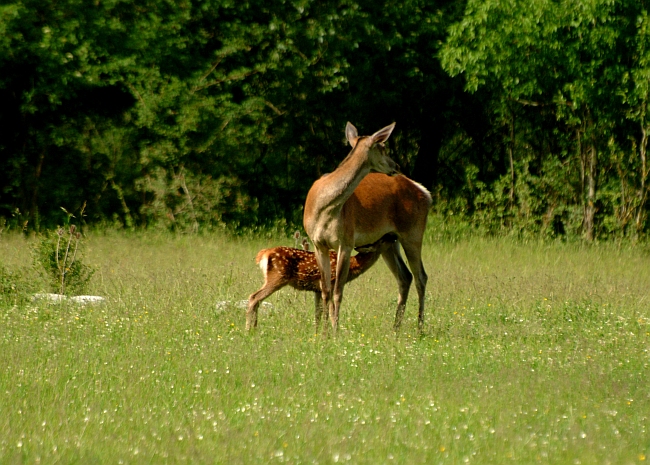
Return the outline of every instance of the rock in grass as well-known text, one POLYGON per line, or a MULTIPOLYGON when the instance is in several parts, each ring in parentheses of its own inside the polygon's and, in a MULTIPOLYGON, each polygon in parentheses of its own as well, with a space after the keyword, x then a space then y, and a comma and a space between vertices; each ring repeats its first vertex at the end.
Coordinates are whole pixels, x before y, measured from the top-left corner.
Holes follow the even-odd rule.
POLYGON ((102 304, 106 302, 106 298, 99 296, 82 295, 80 296, 67 297, 61 294, 45 293, 39 293, 32 296, 32 302, 44 302, 57 303, 65 301, 69 301, 77 304, 84 305, 91 305, 102 304))
POLYGON ((74 296, 69 298, 69 300, 82 305, 93 305, 102 304, 106 302, 106 298, 99 296, 82 295, 78 296, 74 296))
POLYGON ((61 302, 67 300, 66 296, 61 294, 47 293, 37 293, 32 296, 32 301, 35 302, 41 301, 50 302, 61 302))
MULTIPOLYGON (((216 304, 216 309, 219 311, 224 311, 227 307, 232 306, 243 309, 247 309, 249 301, 247 300, 241 300, 239 301, 218 301, 216 304)), ((263 309, 269 309, 274 308, 272 304, 268 302, 262 302, 261 307, 263 309)))

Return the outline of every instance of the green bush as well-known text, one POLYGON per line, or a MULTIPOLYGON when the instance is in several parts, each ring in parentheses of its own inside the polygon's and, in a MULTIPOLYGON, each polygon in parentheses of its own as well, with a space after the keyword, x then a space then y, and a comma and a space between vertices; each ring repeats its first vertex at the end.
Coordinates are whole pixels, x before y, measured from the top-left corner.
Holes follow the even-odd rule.
POLYGON ((38 284, 29 274, 29 269, 26 267, 14 269, 0 265, 0 301, 14 304, 19 301, 24 301, 31 294, 35 291, 38 284))
POLYGON ((83 293, 96 270, 82 262, 82 257, 80 253, 81 235, 76 229, 76 225, 70 225, 67 232, 62 228, 44 235, 36 244, 33 251, 34 265, 46 278, 49 284, 49 290, 60 294, 77 293, 83 293))

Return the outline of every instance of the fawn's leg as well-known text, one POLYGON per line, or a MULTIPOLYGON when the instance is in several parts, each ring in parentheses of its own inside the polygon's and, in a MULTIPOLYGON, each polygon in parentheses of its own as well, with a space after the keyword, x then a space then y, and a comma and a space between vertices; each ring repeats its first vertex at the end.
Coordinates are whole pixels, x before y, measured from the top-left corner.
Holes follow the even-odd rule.
POLYGON ((264 286, 249 297, 249 302, 246 314, 246 331, 258 326, 257 325, 258 308, 263 300, 285 285, 287 283, 275 283, 267 282, 264 286))
POLYGON ((323 304, 322 297, 320 292, 314 292, 315 315, 315 325, 317 329, 320 325, 323 309, 323 304))

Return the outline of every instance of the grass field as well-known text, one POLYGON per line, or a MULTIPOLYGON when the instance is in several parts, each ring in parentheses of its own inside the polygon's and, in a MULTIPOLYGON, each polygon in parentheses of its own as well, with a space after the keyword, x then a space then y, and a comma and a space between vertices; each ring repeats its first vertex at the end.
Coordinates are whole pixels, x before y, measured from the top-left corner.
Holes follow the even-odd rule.
MULTIPOLYGON (((423 257, 429 278, 425 332, 417 335, 417 296, 413 289, 399 338, 392 333, 397 287, 383 262, 346 288, 338 337, 324 337, 313 328, 313 296, 285 288, 268 299, 274 307, 260 312, 258 331, 245 333, 245 311, 232 305, 217 309, 216 302, 243 300, 261 285, 263 277, 253 261, 258 248, 293 244, 289 239, 229 239, 219 236, 124 235, 91 233, 85 244, 85 262, 98 268, 89 293, 107 297, 108 304, 90 307, 5 300, 0 309, 0 463, 262 463, 459 464, 470 463, 633 464, 650 462, 650 295, 650 254, 647 248, 599 245, 520 243, 502 239, 427 240, 423 257)), ((7 234, 0 236, 0 263, 10 269, 29 263, 31 241, 7 234)))

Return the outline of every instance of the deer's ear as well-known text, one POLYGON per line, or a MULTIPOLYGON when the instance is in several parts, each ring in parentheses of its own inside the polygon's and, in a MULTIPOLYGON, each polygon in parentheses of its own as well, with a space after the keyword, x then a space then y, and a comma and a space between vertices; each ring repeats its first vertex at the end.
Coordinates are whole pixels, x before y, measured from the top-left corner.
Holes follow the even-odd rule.
POLYGON ((350 144, 353 148, 355 147, 358 139, 358 132, 355 126, 353 125, 349 122, 347 122, 345 132, 346 134, 346 138, 350 144))
POLYGON ((391 124, 378 131, 371 136, 373 143, 382 143, 386 141, 388 139, 392 132, 396 124, 395 122, 391 124))

